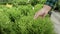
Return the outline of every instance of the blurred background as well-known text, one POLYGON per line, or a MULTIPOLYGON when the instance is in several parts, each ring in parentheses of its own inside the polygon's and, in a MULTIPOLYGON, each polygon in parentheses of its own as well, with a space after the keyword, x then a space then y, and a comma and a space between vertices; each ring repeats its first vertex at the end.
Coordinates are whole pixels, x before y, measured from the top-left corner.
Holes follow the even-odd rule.
MULTIPOLYGON (((56 3, 56 5, 47 15, 43 20, 41 17, 35 20, 33 18, 36 12, 43 8, 43 7, 46 2, 46 0, 0 0, 0 34, 60 34, 60 5, 59 7, 56 3)), ((59 4, 60 4, 60 3, 59 2, 59 4)))

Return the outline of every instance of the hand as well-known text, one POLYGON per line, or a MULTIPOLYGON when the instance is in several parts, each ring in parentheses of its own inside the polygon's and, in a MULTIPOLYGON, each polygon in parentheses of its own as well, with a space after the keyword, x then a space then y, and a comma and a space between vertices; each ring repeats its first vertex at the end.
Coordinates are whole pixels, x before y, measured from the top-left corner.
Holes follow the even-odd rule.
POLYGON ((40 11, 36 12, 35 17, 34 15, 34 19, 38 18, 39 16, 44 17, 47 15, 51 8, 50 6, 45 5, 40 11))

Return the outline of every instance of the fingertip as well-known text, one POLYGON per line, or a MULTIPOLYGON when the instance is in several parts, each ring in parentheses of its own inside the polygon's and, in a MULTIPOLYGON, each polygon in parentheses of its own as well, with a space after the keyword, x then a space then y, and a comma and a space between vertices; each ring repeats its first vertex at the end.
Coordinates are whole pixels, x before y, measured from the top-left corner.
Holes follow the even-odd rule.
POLYGON ((35 20, 36 19, 35 15, 33 19, 35 20))

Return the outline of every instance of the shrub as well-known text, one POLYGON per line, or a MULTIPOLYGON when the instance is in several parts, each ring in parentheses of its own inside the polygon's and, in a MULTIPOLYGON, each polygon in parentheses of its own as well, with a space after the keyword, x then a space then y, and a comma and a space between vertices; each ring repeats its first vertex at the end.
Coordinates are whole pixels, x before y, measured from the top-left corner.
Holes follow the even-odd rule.
POLYGON ((46 18, 42 19, 43 18, 39 18, 35 20, 34 21, 33 17, 36 11, 40 9, 39 6, 39 4, 37 5, 38 7, 37 9, 35 5, 35 9, 33 10, 31 5, 26 5, 28 6, 23 5, 25 6, 21 5, 17 7, 8 8, 6 7, 0 7, 0 24, 1 22, 0 26, 1 28, 0 29, 0 33, 3 34, 54 34, 53 27, 53 25, 48 16, 46 18))

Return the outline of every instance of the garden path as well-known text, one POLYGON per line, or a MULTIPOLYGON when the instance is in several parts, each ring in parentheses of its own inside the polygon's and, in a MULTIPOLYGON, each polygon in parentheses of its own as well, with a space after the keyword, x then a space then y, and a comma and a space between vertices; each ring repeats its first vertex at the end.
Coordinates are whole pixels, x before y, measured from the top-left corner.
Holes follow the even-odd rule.
POLYGON ((56 12, 52 11, 51 19, 54 25, 54 28, 56 29, 54 29, 57 34, 60 34, 60 13, 58 12, 56 12))

